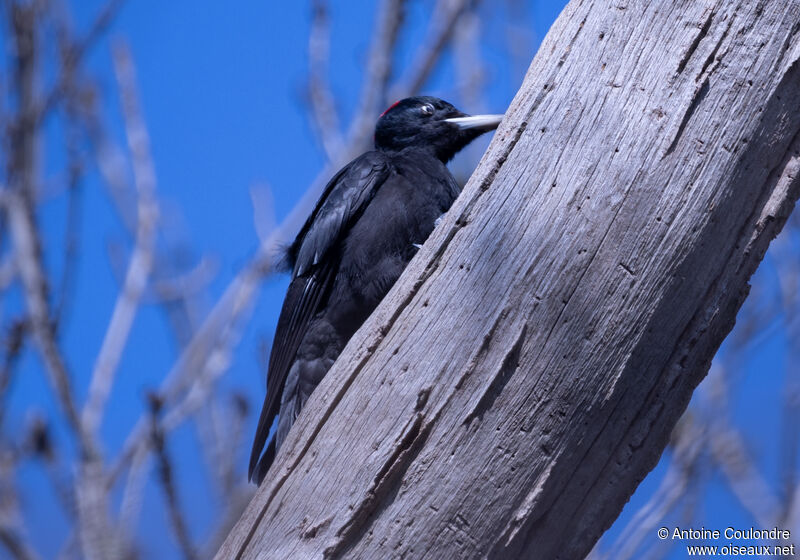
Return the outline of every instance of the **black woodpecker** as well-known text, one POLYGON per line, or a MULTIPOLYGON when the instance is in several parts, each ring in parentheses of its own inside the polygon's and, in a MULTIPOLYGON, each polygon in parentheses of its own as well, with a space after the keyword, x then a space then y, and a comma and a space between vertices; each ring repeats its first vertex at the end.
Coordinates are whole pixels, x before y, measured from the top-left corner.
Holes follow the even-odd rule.
POLYGON ((279 318, 269 361, 266 396, 260 416, 249 463, 249 479, 260 484, 305 402, 339 355, 350 338, 389 291, 417 250, 433 230, 437 221, 449 208, 459 194, 459 187, 445 164, 459 151, 480 135, 497 127, 503 115, 468 116, 446 102, 435 97, 420 96, 401 100, 385 111, 377 121, 374 138, 375 149, 359 156, 334 175, 287 253, 292 276, 279 318), (264 451, 265 444, 276 415, 278 419, 277 431, 264 451))

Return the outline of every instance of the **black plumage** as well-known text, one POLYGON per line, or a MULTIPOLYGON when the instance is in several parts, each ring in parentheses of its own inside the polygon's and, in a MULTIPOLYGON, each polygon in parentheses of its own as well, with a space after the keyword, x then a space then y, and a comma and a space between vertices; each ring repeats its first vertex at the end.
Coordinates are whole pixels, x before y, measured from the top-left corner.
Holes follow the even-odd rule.
POLYGON ((260 484, 295 419, 308 398, 343 349, 346 343, 390 289, 418 248, 432 231, 438 218, 447 211, 459 193, 459 187, 445 164, 474 138, 498 125, 501 115, 467 116, 445 101, 431 97, 411 97, 394 104, 378 120, 375 132, 375 149, 356 158, 337 173, 329 182, 316 206, 287 253, 292 275, 277 326, 269 362, 266 397, 260 417, 250 459, 249 478, 260 484), (277 432, 264 451, 265 444, 276 415, 278 419, 277 432))

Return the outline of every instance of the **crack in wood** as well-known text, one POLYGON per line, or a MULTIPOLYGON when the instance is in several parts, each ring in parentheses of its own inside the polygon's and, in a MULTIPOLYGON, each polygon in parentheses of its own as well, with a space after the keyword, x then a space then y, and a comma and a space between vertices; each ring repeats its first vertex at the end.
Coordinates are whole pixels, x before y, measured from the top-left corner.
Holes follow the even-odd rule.
POLYGON ((558 61, 557 66, 561 68, 568 58, 570 53, 580 34, 583 29, 586 22, 586 18, 585 16, 578 25, 577 29, 558 61))
POLYGON ((543 498, 547 484, 551 477, 555 463, 555 461, 550 461, 541 475, 537 478, 535 486, 529 491, 490 549, 487 558, 495 558, 499 559, 508 557, 507 551, 514 541, 523 525, 537 521, 531 518, 531 512, 533 512, 543 498))
POLYGON ((636 275, 630 267, 628 266, 623 262, 619 262, 619 266, 628 274, 633 277, 637 276, 636 275))
POLYGON ((723 44, 733 24, 735 17, 735 12, 729 19, 728 23, 725 29, 709 55, 706 59, 699 73, 695 78, 695 82, 699 82, 705 76, 706 81, 719 64, 723 55, 720 55, 718 59, 717 58, 717 54, 721 45, 723 44), (710 65, 716 60, 717 60, 717 64, 709 70, 707 74, 706 73, 710 65))
POLYGON ((353 506, 349 517, 337 531, 335 541, 324 549, 322 558, 329 559, 341 557, 351 545, 357 542, 368 528, 374 511, 381 506, 382 499, 393 491, 401 481, 402 476, 413 462, 428 437, 433 422, 424 423, 425 415, 417 412, 409 421, 394 444, 392 452, 375 475, 371 484, 357 505, 353 506))
MULTIPOLYGON (((588 455, 613 417, 613 413, 607 416, 602 428, 598 430, 592 440, 578 459, 574 461, 574 466, 569 473, 561 473, 560 479, 556 480, 553 473, 554 465, 559 463, 555 455, 548 464, 545 471, 538 478, 535 486, 525 497, 506 526, 500 537, 495 541, 487 558, 499 560, 510 557, 519 557, 521 553, 520 547, 528 540, 528 535, 545 515, 548 508, 539 507, 540 511, 539 515, 530 514, 542 503, 549 504, 555 502, 564 492, 567 483, 584 462, 584 458, 588 455)), ((628 388, 622 388, 622 392, 611 410, 617 410, 628 388)), ((596 484, 600 474, 592 482, 592 486, 596 484)), ((613 458, 613 453, 609 459, 613 458)), ((597 471, 601 473, 606 471, 597 471)))
MULTIPOLYGON (((788 178, 788 169, 794 165, 800 166, 800 158, 791 155, 800 147, 800 130, 788 143, 784 152, 778 159, 779 163, 772 169, 765 181, 766 185, 773 185, 785 177, 790 182, 785 189, 759 188, 764 194, 753 206, 753 213, 735 236, 742 241, 733 245, 731 251, 737 251, 737 247, 745 246, 748 231, 752 231, 752 224, 765 214, 769 217, 761 228, 757 228, 739 257, 732 254, 727 260, 742 260, 733 274, 720 273, 710 284, 703 298, 706 303, 700 307, 705 311, 693 317, 683 329, 674 348, 664 366, 663 382, 652 387, 636 413, 636 418, 642 420, 629 423, 632 427, 621 441, 619 447, 608 457, 607 464, 614 460, 619 460, 620 453, 633 454, 643 447, 664 409, 663 403, 671 401, 658 396, 659 392, 676 390, 679 380, 685 380, 687 373, 691 373, 691 384, 696 386, 708 368, 710 358, 703 364, 692 363, 693 356, 702 355, 713 356, 713 352, 698 351, 698 346, 718 348, 722 338, 718 333, 727 331, 723 328, 712 328, 714 324, 723 321, 733 323, 735 313, 746 295, 746 289, 725 306, 721 307, 720 301, 729 290, 728 285, 732 276, 752 274, 755 262, 760 259, 759 250, 748 248, 753 245, 766 246, 765 240, 772 239, 789 214, 800 191, 800 181, 788 178), (779 208, 770 208, 774 197, 778 199, 779 208)), ((800 102, 796 93, 794 99, 781 99, 784 89, 788 92, 800 92, 800 72, 792 76, 784 76, 775 91, 773 102, 783 107, 783 112, 800 102)), ((597 476, 585 491, 591 493, 594 488, 608 482, 597 476)), ((745 169, 748 163, 741 161, 740 166, 745 169)), ((683 404, 684 409, 689 400, 686 395, 683 404)), ((657 454, 652 458, 653 466, 658 458, 657 454)), ((597 472, 608 472, 604 467, 597 472)), ((782 112, 780 108, 773 109, 782 112)))
POLYGON ((482 417, 485 412, 490 409, 495 401, 518 369, 522 349, 527 335, 528 324, 526 320, 510 347, 506 350, 498 367, 490 374, 489 381, 475 404, 463 420, 461 425, 468 425, 473 419, 482 417))
POLYGON ((664 155, 665 158, 672 153, 677 145, 684 132, 689 121, 694 114, 698 106, 707 95, 710 89, 709 77, 707 75, 702 84, 696 88, 689 105, 684 114, 679 126, 676 134, 664 155))
POLYGON ((427 403, 433 387, 427 386, 422 389, 418 392, 417 399, 415 405, 414 410, 418 412, 423 410, 423 409, 427 403))
POLYGON ((329 516, 321 522, 312 526, 306 530, 301 532, 301 538, 306 539, 311 539, 317 536, 320 531, 324 531, 330 525, 334 518, 333 516, 329 516))
POLYGON ((511 307, 507 305, 496 315, 491 325, 484 335, 478 348, 472 355, 464 368, 460 374, 454 386, 455 390, 460 390, 465 382, 475 370, 484 357, 488 350, 492 339, 493 339, 497 330, 511 311, 511 307))
POLYGON ((699 32, 690 45, 689 48, 679 62, 677 69, 677 74, 681 74, 686 67, 689 61, 703 39, 709 32, 714 15, 714 11, 713 9, 708 12, 706 19, 700 28, 699 32))

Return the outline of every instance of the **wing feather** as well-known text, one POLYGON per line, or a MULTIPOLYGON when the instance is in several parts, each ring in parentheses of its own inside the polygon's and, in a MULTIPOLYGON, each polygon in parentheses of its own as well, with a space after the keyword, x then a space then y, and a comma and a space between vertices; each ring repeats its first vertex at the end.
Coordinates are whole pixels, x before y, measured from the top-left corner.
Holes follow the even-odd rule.
POLYGON ((280 315, 270 356, 267 384, 267 392, 259 419, 249 465, 249 478, 260 483, 275 455, 274 445, 270 444, 262 458, 262 452, 274 420, 279 411, 283 388, 301 342, 308 329, 310 321, 322 306, 338 269, 338 255, 334 249, 344 237, 352 224, 389 174, 389 168, 385 156, 379 152, 367 152, 346 166, 331 179, 317 205, 289 250, 289 259, 293 266, 293 274, 280 315))

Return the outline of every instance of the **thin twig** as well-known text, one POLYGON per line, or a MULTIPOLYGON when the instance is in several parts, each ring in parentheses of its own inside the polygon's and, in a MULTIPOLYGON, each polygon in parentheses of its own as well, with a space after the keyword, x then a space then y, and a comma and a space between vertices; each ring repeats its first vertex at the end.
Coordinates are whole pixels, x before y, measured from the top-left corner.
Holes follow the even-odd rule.
POLYGON ((476 11, 468 10, 461 15, 457 25, 454 24, 453 37, 453 46, 457 78, 459 100, 473 112, 483 108, 483 101, 482 96, 486 80, 486 74, 485 65, 482 59, 480 39, 481 27, 481 21, 476 11))
MULTIPOLYGON (((238 334, 234 323, 223 330, 216 349, 209 355, 197 374, 190 379, 191 383, 185 390, 185 396, 164 413, 157 427, 163 438, 175 429, 208 403, 216 382, 228 369, 230 362, 230 353, 238 341, 238 334)), ((132 452, 135 457, 145 457, 153 445, 152 432, 152 419, 145 425, 140 419, 126 444, 130 444, 127 452, 132 452), (146 439, 142 439, 142 430, 146 430, 146 439)), ((112 484, 130 458, 124 453, 108 478, 108 485, 112 484)), ((160 412, 166 402, 162 395, 153 394, 153 398, 158 400, 160 412)), ((131 486, 130 478, 134 476, 133 470, 130 474, 126 488, 131 486)), ((140 472, 135 475, 141 476, 140 472)))
POLYGON ((14 369, 22 352, 28 332, 28 322, 23 318, 17 318, 10 321, 3 339, 1 343, 4 348, 3 360, 0 364, 0 425, 2 425, 5 415, 7 403, 7 392, 10 387, 14 369))
POLYGON ((215 487, 225 496, 228 490, 225 478, 226 463, 229 461, 224 444, 227 433, 220 433, 227 428, 227 423, 220 422, 218 400, 213 390, 206 393, 204 406, 198 408, 194 416, 193 425, 207 469, 215 483, 215 487))
POLYGON ((157 460, 160 485, 164 494, 168 512, 177 541, 184 557, 188 560, 194 560, 197 556, 186 525, 180 506, 171 460, 167 452, 164 434, 159 425, 158 416, 161 405, 157 397, 151 397, 151 431, 150 435, 157 460))
POLYGON ((800 357, 800 330, 797 319, 800 308, 800 265, 797 258, 797 251, 792 242, 798 232, 798 228, 794 220, 789 220, 787 227, 771 246, 771 252, 777 270, 778 282, 778 297, 782 311, 782 326, 786 333, 788 355, 784 375, 780 436, 780 475, 782 486, 783 507, 780 518, 784 523, 792 514, 793 500, 797 494, 797 457, 800 444, 800 374, 800 370, 795 365, 800 357))
POLYGON ((121 44, 114 50, 114 60, 121 96, 137 196, 137 230, 135 244, 122 288, 116 302, 92 375, 87 403, 83 411, 83 419, 88 430, 95 431, 102 419, 103 409, 113 384, 114 375, 132 327, 138 306, 152 267, 158 209, 155 199, 155 174, 150 153, 148 136, 141 114, 136 93, 134 72, 128 49, 121 44))
POLYGON ((791 530, 792 534, 795 535, 800 534, 800 487, 796 487, 794 493, 788 501, 789 504, 788 513, 785 520, 785 527, 791 530))
MULTIPOLYGON (((81 196, 81 182, 83 171, 82 165, 79 160, 73 139, 68 142, 69 174, 67 190, 68 195, 66 223, 63 240, 63 266, 60 280, 58 284, 58 296, 54 311, 54 328, 58 331, 67 319, 76 272, 79 243, 81 196)), ((74 136, 74 126, 72 124, 70 134, 74 136)))
POLYGON ((475 9, 479 0, 439 0, 436 5, 426 39, 417 51, 414 60, 406 74, 399 84, 392 89, 392 98, 399 98, 418 93, 425 84, 441 56, 442 52, 450 40, 462 14, 469 8, 475 9))
POLYGON ((365 149, 367 141, 371 137, 375 119, 386 101, 388 84, 392 74, 392 63, 400 27, 404 20, 406 0, 384 0, 380 5, 378 12, 378 19, 369 49, 370 54, 366 68, 366 74, 362 84, 357 112, 348 130, 346 147, 333 167, 337 167, 365 149))
POLYGON ((328 5, 324 0, 314 0, 312 4, 312 13, 308 47, 309 71, 308 92, 313 120, 323 148, 329 161, 334 160, 340 153, 343 141, 333 94, 327 76, 329 68, 330 40, 330 25, 328 5))
MULTIPOLYGON (((4 548, 8 553, 9 557, 19 560, 31 560, 38 558, 32 546, 28 543, 21 525, 20 500, 15 486, 17 471, 23 455, 17 447, 6 441, 0 441, 0 451, 0 552, 4 548)), ((5 557, 1 552, 0 557, 5 557)))
POLYGON ((149 449, 142 446, 132 460, 128 477, 122 495, 121 504, 119 510, 119 523, 121 532, 124 539, 132 538, 135 533, 136 525, 142 504, 148 471, 147 464, 149 457, 149 449))
POLYGON ((230 420, 226 428, 227 437, 224 441, 227 443, 224 454, 223 469, 223 476, 225 483, 225 488, 232 489, 236 486, 239 480, 236 476, 237 472, 235 459, 238 455, 244 432, 245 423, 247 419, 249 411, 249 405, 247 400, 242 394, 236 393, 231 398, 230 413, 226 416, 230 420))
POLYGON ((109 140, 103 128, 98 115, 93 112, 85 116, 85 124, 98 168, 104 184, 119 218, 125 228, 134 238, 137 230, 136 203, 134 190, 129 184, 126 173, 126 159, 122 150, 109 140))
POLYGON ((255 493, 255 487, 245 484, 240 484, 227 495, 224 510, 215 528, 206 541, 203 546, 203 557, 212 558, 217 552, 233 526, 239 519, 255 493))
POLYGON ((115 19, 126 0, 109 0, 96 16, 85 35, 80 39, 72 42, 67 48, 63 50, 61 71, 57 77, 54 85, 34 113, 35 120, 40 123, 45 117, 69 92, 73 74, 78 66, 82 63, 86 54, 104 34, 115 19))
MULTIPOLYGON (((230 283, 196 331, 191 340, 182 351, 181 355, 160 386, 158 393, 166 405, 175 401, 180 393, 187 389, 197 377, 202 375, 210 356, 222 350, 230 340, 229 336, 248 316, 258 287, 265 276, 280 267, 281 252, 300 228, 313 207, 324 183, 317 183, 305 193, 281 224, 261 245, 256 253, 230 283)), ((108 482, 112 484, 128 465, 141 446, 149 447, 146 424, 141 418, 127 438, 120 455, 111 471, 108 482)), ((186 418, 181 414, 175 418, 186 418)))
POLYGON ((275 209, 274 197, 271 188, 266 184, 253 184, 250 188, 250 194, 253 210, 253 216, 254 228, 257 234, 259 241, 263 242, 268 239, 269 235, 275 228, 277 224, 275 209))
POLYGON ((11 528, 0 524, 0 541, 8 552, 12 558, 19 560, 37 560, 39 557, 29 545, 22 539, 20 535, 11 528))
POLYGON ((718 411, 714 414, 709 433, 712 456, 720 468, 732 492, 743 506, 763 529, 777 525, 780 508, 779 502, 749 456, 743 439, 739 431, 728 423, 727 386, 724 377, 724 373, 720 367, 715 373, 713 369, 708 381, 711 385, 713 401, 718 411))
POLYGON ((22 284, 33 337, 47 370, 50 383, 53 387, 68 423, 79 443, 83 455, 94 454, 95 445, 84 432, 77 410, 69 372, 55 338, 48 298, 48 286, 42 262, 41 243, 35 217, 36 165, 36 142, 37 134, 35 78, 37 62, 37 4, 25 5, 12 3, 10 10, 13 21, 16 50, 15 76, 19 106, 18 116, 13 126, 13 153, 9 161, 9 186, 3 199, 17 265, 22 284))
POLYGON ((170 278, 151 280, 150 289, 142 296, 144 301, 148 303, 166 303, 184 300, 188 297, 198 294, 210 284, 217 272, 219 264, 215 259, 208 257, 202 257, 195 266, 186 272, 170 278))
POLYGON ((71 377, 59 348, 55 340, 47 298, 47 286, 41 261, 39 235, 31 210, 24 197, 15 192, 7 192, 4 198, 6 212, 9 218, 9 226, 13 240, 17 263, 24 289, 30 323, 34 337, 49 375, 49 379, 55 391, 68 423, 79 440, 84 452, 88 452, 94 447, 85 435, 79 418, 71 384, 71 377))
POLYGON ((81 184, 85 171, 85 166, 80 149, 79 87, 77 81, 75 65, 66 62, 70 55, 72 44, 69 38, 68 18, 64 16, 58 19, 59 33, 59 46, 62 62, 62 79, 66 95, 65 104, 65 138, 67 161, 67 209, 66 222, 63 239, 63 263, 61 276, 58 286, 58 293, 54 309, 54 327, 57 332, 67 318, 72 291, 75 281, 79 240, 82 195, 81 184))

